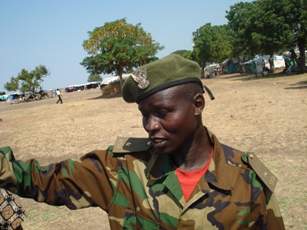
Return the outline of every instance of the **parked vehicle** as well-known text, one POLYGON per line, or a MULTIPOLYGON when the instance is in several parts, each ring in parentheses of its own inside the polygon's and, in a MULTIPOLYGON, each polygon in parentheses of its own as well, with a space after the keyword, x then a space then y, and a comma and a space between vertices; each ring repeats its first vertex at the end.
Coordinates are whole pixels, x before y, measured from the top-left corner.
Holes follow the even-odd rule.
POLYGON ((6 101, 8 97, 8 95, 1 95, 0 97, 0 101, 6 101))

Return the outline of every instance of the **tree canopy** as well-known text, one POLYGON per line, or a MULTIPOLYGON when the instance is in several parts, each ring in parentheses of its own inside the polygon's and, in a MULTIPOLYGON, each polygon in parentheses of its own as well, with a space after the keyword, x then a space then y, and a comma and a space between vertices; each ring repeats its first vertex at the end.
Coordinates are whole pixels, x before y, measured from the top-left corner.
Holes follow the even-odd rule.
POLYGON ((290 45, 288 42, 288 47, 292 48, 293 47, 298 47, 298 48, 300 52, 300 61, 298 62, 299 72, 304 74, 305 70, 305 52, 307 41, 307 0, 282 0, 281 2, 283 3, 284 7, 283 16, 285 17, 285 21, 289 27, 288 32, 295 38, 289 41, 290 45))
POLYGON ((226 17, 229 21, 228 23, 232 37, 233 35, 232 43, 235 48, 238 55, 248 55, 252 56, 262 54, 268 54, 272 57, 274 53, 280 53, 286 49, 290 50, 298 46, 301 55, 303 55, 302 60, 305 60, 305 53, 307 34, 307 19, 306 21, 307 13, 307 0, 282 0, 278 1, 268 0, 258 0, 251 2, 239 2, 230 7, 230 11, 226 11, 226 17))
POLYGON ((307 0, 282 0, 278 1, 270 0, 258 0, 250 2, 239 2, 231 6, 229 11, 226 11, 227 25, 213 26, 209 23, 202 26, 193 33, 194 41, 194 45, 192 53, 182 50, 175 51, 176 53, 193 60, 197 61, 203 69, 207 65, 213 62, 220 62, 230 57, 235 57, 241 60, 259 55, 270 55, 271 70, 274 71, 273 60, 273 55, 298 48, 300 52, 300 57, 298 60, 300 74, 305 72, 305 52, 307 40, 307 0))
POLYGON ((111 22, 107 22, 103 26, 95 28, 93 31, 89 32, 89 39, 83 42, 83 46, 90 56, 86 57, 80 64, 83 65, 90 74, 112 74, 110 73, 120 76, 120 81, 122 85, 122 74, 127 72, 133 68, 136 68, 158 58, 154 57, 158 51, 163 49, 164 47, 152 39, 151 34, 144 31, 139 22, 137 25, 128 24, 125 18, 111 22))
POLYGON ((14 91, 19 90, 22 92, 31 92, 35 93, 36 91, 41 85, 40 85, 43 80, 43 78, 49 75, 50 73, 45 66, 41 65, 40 65, 33 70, 29 72, 28 70, 24 69, 21 70, 17 77, 11 77, 10 81, 6 83, 5 82, 4 88, 9 91, 14 91))
MULTIPOLYGON (((228 20, 227 25, 212 26, 209 22, 202 26, 192 33, 194 40, 194 45, 191 51, 187 50, 178 50, 174 52, 184 57, 198 62, 202 69, 202 76, 204 73, 204 67, 213 62, 221 62, 228 58, 235 57, 241 60, 259 55, 270 55, 271 70, 274 70, 272 58, 273 54, 277 54, 299 48, 300 53, 300 57, 297 62, 299 65, 299 72, 305 72, 305 52, 307 40, 307 0, 258 0, 250 2, 239 2, 231 6, 229 11, 227 11, 225 16, 228 20)), ((140 23, 133 25, 127 23, 125 19, 121 19, 111 22, 105 23, 104 26, 95 28, 92 32, 89 32, 89 39, 83 42, 83 46, 89 55, 81 63, 91 75, 104 73, 108 74, 112 73, 119 76, 122 84, 122 74, 131 72, 134 69, 151 61, 156 59, 155 54, 164 47, 152 40, 151 35, 143 30, 140 23)))
POLYGON ((92 74, 94 75, 90 75, 88 78, 87 82, 101 82, 102 81, 102 77, 98 74, 92 74))
POLYGON ((175 54, 176 54, 180 55, 185 58, 192 60, 192 51, 188 50, 178 50, 172 53, 175 54))
POLYGON ((214 62, 218 62, 222 61, 228 57, 231 53, 231 46, 228 35, 227 30, 225 25, 221 26, 212 26, 208 23, 198 29, 193 33, 194 41, 194 45, 193 49, 192 58, 193 59, 198 62, 201 67, 202 71, 201 75, 204 77, 204 68, 207 63, 214 62))

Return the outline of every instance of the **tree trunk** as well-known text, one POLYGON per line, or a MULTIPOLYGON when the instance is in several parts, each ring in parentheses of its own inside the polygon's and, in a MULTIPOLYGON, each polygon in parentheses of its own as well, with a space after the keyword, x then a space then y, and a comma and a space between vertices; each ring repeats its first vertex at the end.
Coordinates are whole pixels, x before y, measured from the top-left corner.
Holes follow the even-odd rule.
POLYGON ((205 78, 204 74, 205 76, 204 72, 204 69, 205 67, 203 63, 202 62, 201 69, 201 78, 205 78))
POLYGON ((258 76, 258 74, 257 71, 258 73, 257 69, 257 65, 255 61, 253 61, 253 63, 255 67, 255 72, 257 78, 258 76))
POLYGON ((270 54, 269 62, 270 66, 271 73, 274 73, 275 69, 274 64, 274 58, 273 54, 270 54))
POLYGON ((121 92, 123 84, 123 80, 122 76, 123 72, 123 68, 120 68, 119 71, 118 75, 119 73, 120 87, 120 92, 121 92))
POLYGON ((305 58, 305 50, 306 40, 301 38, 302 39, 298 39, 298 43, 300 54, 297 64, 298 64, 298 73, 305 73, 306 69, 305 58))

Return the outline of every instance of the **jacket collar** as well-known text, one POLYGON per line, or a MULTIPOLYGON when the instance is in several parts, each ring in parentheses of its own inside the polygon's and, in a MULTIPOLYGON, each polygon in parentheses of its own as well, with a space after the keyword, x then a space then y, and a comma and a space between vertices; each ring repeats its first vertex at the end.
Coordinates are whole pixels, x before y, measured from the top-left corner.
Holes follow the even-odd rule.
MULTIPOLYGON (((205 185, 208 183, 212 185, 217 188, 224 190, 230 190, 232 189, 230 177, 231 175, 229 166, 227 162, 227 158, 229 158, 232 153, 232 149, 226 147, 220 143, 214 134, 205 127, 208 134, 211 143, 214 147, 214 154, 210 164, 208 170, 205 175, 205 178, 199 182, 199 186, 208 188, 208 185, 205 185), (224 153, 226 149, 228 153, 224 153)), ((161 155, 156 152, 153 155, 153 156, 148 163, 146 174, 150 184, 152 184, 156 181, 161 179, 168 180, 167 177, 169 176, 173 178, 175 175, 174 162, 171 155, 161 155)))

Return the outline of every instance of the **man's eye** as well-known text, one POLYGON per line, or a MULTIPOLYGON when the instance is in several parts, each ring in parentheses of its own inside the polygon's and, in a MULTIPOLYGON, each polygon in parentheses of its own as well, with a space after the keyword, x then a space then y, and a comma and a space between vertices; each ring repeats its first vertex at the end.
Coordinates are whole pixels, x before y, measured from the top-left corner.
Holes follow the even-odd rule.
POLYGON ((159 117, 165 117, 168 113, 168 111, 164 110, 159 111, 157 114, 159 117))

